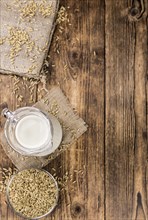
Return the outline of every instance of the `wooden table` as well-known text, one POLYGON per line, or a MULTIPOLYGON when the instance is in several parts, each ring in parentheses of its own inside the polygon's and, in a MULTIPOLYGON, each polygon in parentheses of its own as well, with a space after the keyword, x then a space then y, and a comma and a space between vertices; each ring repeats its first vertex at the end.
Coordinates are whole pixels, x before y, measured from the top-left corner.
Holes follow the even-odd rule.
MULTIPOLYGON (((147 0, 142 1, 138 0, 129 1, 121 0, 85 0, 81 1, 77 0, 61 0, 61 5, 69 6, 67 10, 69 15, 71 25, 65 25, 63 34, 56 30, 50 51, 49 68, 50 72, 47 85, 49 90, 54 85, 59 85, 81 117, 86 121, 89 126, 88 131, 69 149, 56 158, 46 169, 50 171, 51 167, 57 169, 59 177, 68 171, 76 182, 74 185, 74 190, 71 190, 70 183, 67 181, 67 189, 60 199, 58 207, 48 219, 63 220, 79 219, 84 220, 148 220, 148 167, 147 160, 148 134, 147 130, 148 126, 148 103, 148 25, 147 21, 148 5, 147 0), (55 41, 57 34, 60 38, 60 47, 59 51, 55 52, 55 41), (81 175, 74 173, 80 170, 83 171, 81 175), (142 2, 144 2, 144 14, 142 10, 143 7, 142 2)), ((1 75, 0 78, 0 102, 8 101, 10 109, 15 109, 19 106, 29 105, 36 102, 39 97, 38 86, 40 89, 42 85, 36 86, 30 91, 29 87, 30 81, 25 82, 25 86, 20 86, 24 83, 21 78, 18 83, 19 89, 16 93, 24 96, 23 101, 19 101, 12 92, 17 80, 10 77, 1 75)), ((2 220, 21 220, 8 207, 1 195, 0 206, 0 215, 2 220)), ((13 166, 1 148, 0 148, 0 165, 3 167, 13 166)))

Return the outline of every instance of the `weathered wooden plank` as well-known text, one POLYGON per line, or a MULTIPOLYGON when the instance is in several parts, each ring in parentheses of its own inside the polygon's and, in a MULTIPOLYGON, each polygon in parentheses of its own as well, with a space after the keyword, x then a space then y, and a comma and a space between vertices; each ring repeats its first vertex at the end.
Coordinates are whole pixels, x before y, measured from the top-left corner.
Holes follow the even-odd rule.
POLYGON ((146 86, 147 85, 146 78, 147 71, 148 51, 148 44, 147 46, 148 38, 147 33, 148 29, 147 22, 144 14, 144 18, 136 24, 136 31, 135 54, 135 80, 134 99, 135 121, 135 141, 134 156, 135 160, 134 165, 134 184, 133 207, 133 212, 132 219, 136 219, 138 215, 138 209, 142 207, 142 213, 143 219, 148 219, 148 211, 147 182, 146 178, 147 160, 148 150, 147 127, 147 106, 146 99, 147 95, 146 86))
POLYGON ((128 20, 128 10, 131 5, 131 1, 128 6, 127 1, 121 1, 116 0, 112 1, 106 1, 106 74, 106 136, 105 140, 106 160, 106 177, 105 181, 106 185, 106 219, 112 220, 117 219, 147 219, 146 174, 147 139, 146 134, 146 73, 147 51, 147 32, 146 21, 142 19, 135 24, 132 19, 128 20), (141 205, 142 211, 140 208, 141 205))
POLYGON ((59 51, 61 53, 54 53, 54 40, 51 48, 50 57, 52 58, 50 68, 52 69, 49 89, 52 84, 58 83, 65 93, 74 107, 83 119, 88 123, 89 127, 87 134, 80 138, 77 144, 56 159, 57 163, 52 163, 52 166, 55 166, 58 170, 59 162, 62 167, 61 177, 66 170, 73 175, 73 180, 77 182, 74 186, 74 191, 71 190, 70 183, 68 183, 68 191, 61 198, 61 200, 59 212, 55 210, 55 219, 71 220, 72 219, 86 219, 90 220, 97 219, 104 220, 104 1, 77 1, 69 0, 71 1, 60 1, 65 7, 70 6, 68 14, 69 14, 71 26, 65 25, 63 34, 59 36, 61 45, 59 51), (75 170, 82 170, 83 174, 76 175, 75 170))

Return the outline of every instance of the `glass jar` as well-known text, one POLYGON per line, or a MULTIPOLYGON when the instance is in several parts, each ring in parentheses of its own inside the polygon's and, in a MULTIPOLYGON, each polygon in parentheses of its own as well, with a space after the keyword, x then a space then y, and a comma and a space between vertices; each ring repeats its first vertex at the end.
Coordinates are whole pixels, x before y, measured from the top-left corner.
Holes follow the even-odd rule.
POLYGON ((7 118, 4 129, 5 136, 10 146, 16 151, 22 155, 29 156, 46 156, 52 153, 57 149, 61 142, 62 138, 62 130, 61 126, 59 122, 53 115, 47 114, 39 109, 34 107, 23 107, 18 109, 13 112, 9 111, 6 107, 2 112, 2 114, 7 118))

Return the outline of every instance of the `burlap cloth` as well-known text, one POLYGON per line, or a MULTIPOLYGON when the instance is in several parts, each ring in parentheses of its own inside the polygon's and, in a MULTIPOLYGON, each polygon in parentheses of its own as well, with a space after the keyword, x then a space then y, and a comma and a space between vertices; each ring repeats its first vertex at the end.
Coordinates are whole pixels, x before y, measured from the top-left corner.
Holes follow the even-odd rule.
POLYGON ((59 121, 62 127, 63 131, 63 138, 61 144, 56 150, 56 151, 46 157, 29 157, 23 156, 18 153, 11 148, 8 144, 4 135, 4 125, 5 121, 4 117, 1 117, 1 121, 0 138, 1 142, 0 142, 5 152, 11 160, 13 163, 19 170, 32 167, 41 168, 45 166, 53 159, 69 147, 87 130, 87 126, 82 118, 79 117, 73 110, 64 94, 62 92, 60 88, 56 87, 53 87, 44 97, 44 98, 37 102, 34 106, 38 108, 47 113, 53 114, 59 121))
MULTIPOLYGON (((12 0, 0 0, 0 73, 9 74, 17 74, 15 75, 25 76, 33 78, 39 78, 40 71, 42 67, 43 61, 47 54, 51 41, 55 25, 56 18, 59 6, 59 0, 45 0, 47 1, 41 0, 28 1, 12 0), (15 44, 16 45, 18 41, 11 45, 10 44, 15 37, 17 37, 16 30, 25 32, 28 36, 25 36, 26 39, 29 36, 29 40, 25 42, 21 45, 21 49, 18 53, 13 62, 11 62, 11 52, 15 44), (32 4, 37 4, 36 9, 33 16, 26 12, 32 9, 29 8, 33 8, 32 4), (49 14, 45 13, 48 9, 48 7, 50 12, 50 5, 51 7, 51 14, 49 11, 49 14), (14 30, 14 36, 12 36, 12 31, 10 35, 10 30, 14 30), (42 9, 44 11, 39 11, 42 9)), ((22 39, 24 37, 21 35, 22 39)))

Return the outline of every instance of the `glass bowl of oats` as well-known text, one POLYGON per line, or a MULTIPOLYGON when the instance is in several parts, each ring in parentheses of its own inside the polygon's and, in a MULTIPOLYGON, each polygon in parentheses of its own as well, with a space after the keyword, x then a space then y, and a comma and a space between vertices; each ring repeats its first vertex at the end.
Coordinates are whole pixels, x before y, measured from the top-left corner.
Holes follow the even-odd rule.
POLYGON ((24 218, 32 220, 43 218, 52 212, 56 206, 58 202, 59 192, 58 185, 56 181, 52 175, 48 172, 44 170, 40 169, 33 168, 20 171, 16 174, 12 176, 7 186, 7 199, 10 206, 16 214, 24 218))

